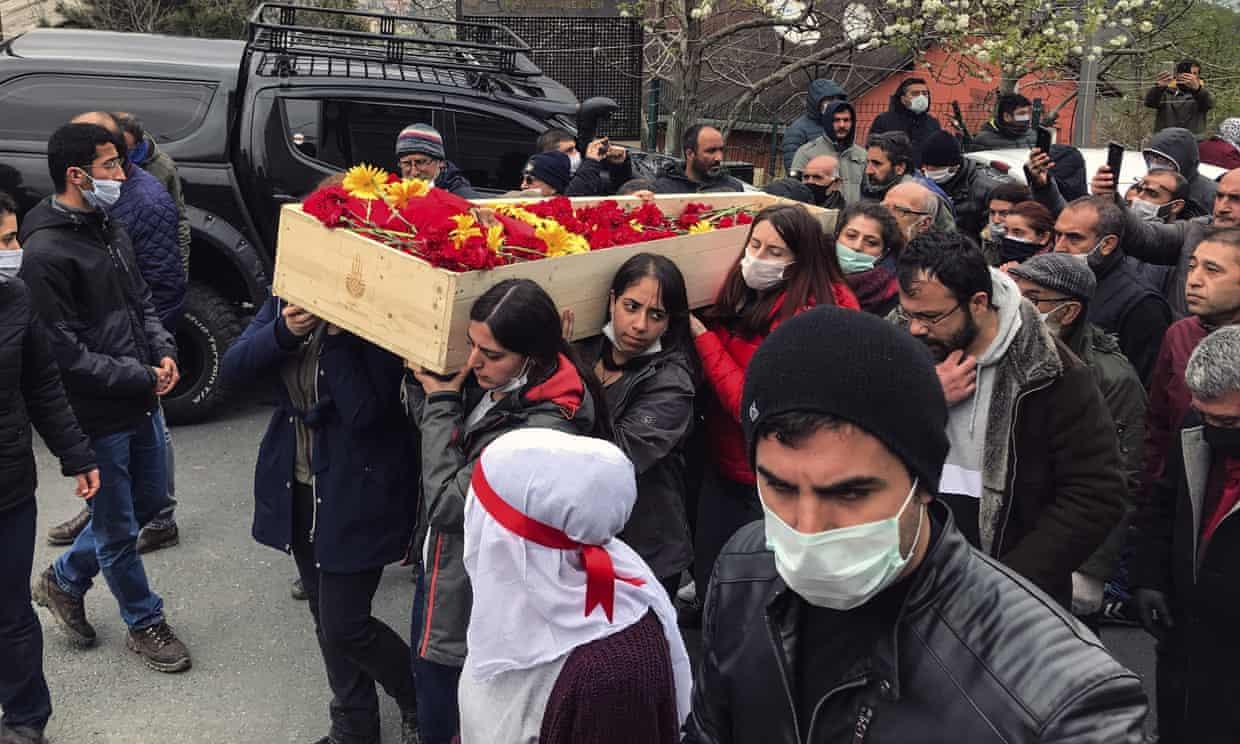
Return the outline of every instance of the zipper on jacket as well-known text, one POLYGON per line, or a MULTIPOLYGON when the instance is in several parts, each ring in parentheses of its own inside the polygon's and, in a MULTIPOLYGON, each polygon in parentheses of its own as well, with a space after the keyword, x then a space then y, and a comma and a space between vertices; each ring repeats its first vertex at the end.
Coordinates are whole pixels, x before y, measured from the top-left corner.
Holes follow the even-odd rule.
MULTIPOLYGON (((812 713, 807 733, 806 744, 812 740, 813 733, 819 712, 823 704, 831 697, 841 692, 851 689, 864 686, 868 681, 868 677, 862 676, 839 685, 827 692, 816 704, 812 713)), ((864 737, 864 730, 860 717, 856 725, 857 735, 861 738, 854 738, 854 744, 861 741, 864 737)), ((867 706, 862 706, 862 715, 865 720, 865 726, 868 727, 869 720, 872 716, 872 710, 867 706)))
POLYGON ((872 708, 867 705, 863 705, 859 713, 854 729, 853 744, 863 744, 867 734, 869 726, 872 720, 874 712, 872 708))
POLYGON ((1011 454, 1011 463, 1008 475, 1007 500, 1003 522, 995 539, 992 543, 990 554, 997 559, 1000 555, 1003 543, 1006 536, 1006 530, 1010 522, 1010 516, 1012 511, 1017 469, 1019 460, 1016 447, 1016 432, 1021 409, 1021 405, 1025 398, 1032 394, 1048 388, 1054 381, 1048 381, 1037 387, 1020 393, 1016 399, 1012 421, 1009 431, 1009 450, 1011 454))
MULTIPOLYGON (((311 459, 312 517, 312 521, 308 538, 310 543, 314 544, 317 527, 317 506, 319 502, 317 494, 317 475, 313 473, 314 468, 313 459, 313 446, 311 446, 311 459)), ((314 401, 313 405, 317 405, 320 395, 319 390, 320 364, 323 344, 321 339, 316 353, 314 371, 314 401)), ((310 437, 311 443, 313 443, 313 437, 310 437)))
POLYGON ((764 609, 764 617, 767 627, 769 640, 776 658, 787 701, 791 712, 795 736, 798 744, 802 742, 794 699, 791 691, 784 657, 776 638, 774 626, 771 622, 769 614, 764 609))

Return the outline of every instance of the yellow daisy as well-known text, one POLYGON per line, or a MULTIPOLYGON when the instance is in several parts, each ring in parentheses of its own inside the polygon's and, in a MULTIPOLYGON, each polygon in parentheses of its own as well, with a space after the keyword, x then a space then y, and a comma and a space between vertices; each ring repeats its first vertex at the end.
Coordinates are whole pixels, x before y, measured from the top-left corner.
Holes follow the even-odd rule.
POLYGON ((589 252, 589 244, 585 238, 570 231, 557 222, 551 220, 547 220, 535 230, 535 235, 547 245, 547 256, 555 257, 589 252))
POLYGON ((452 219, 456 225, 456 228, 449 232, 449 237, 459 249, 468 239, 475 237, 482 237, 483 234, 474 217, 468 214, 452 215, 452 219))
POLYGON ((493 252, 498 253, 503 246, 504 242, 504 228, 502 224, 494 224, 487 229, 486 240, 488 249, 493 252))
POLYGON ((367 164, 361 164, 351 168, 347 171, 342 184, 348 194, 355 197, 368 200, 378 199, 382 196, 387 186, 388 174, 381 169, 367 164))
POLYGON ((713 224, 707 221, 700 221, 690 226, 689 230, 689 234, 700 234, 710 232, 716 230, 713 224))
POLYGON ((394 183, 387 184, 383 192, 385 200, 393 209, 402 210, 412 199, 424 197, 429 191, 431 187, 430 183, 424 180, 416 179, 405 179, 394 183))

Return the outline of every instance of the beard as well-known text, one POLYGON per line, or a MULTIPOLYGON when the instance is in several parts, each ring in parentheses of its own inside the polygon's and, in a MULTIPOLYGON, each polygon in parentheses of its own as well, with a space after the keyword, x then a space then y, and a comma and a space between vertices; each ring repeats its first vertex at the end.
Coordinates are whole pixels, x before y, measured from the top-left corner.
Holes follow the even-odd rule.
POLYGON ((965 319, 964 325, 955 333, 945 340, 934 339, 927 335, 921 338, 938 364, 942 362, 954 351, 967 349, 979 335, 980 329, 968 307, 963 307, 962 312, 965 319))
POLYGON ((704 162, 694 159, 690 165, 695 175, 701 180, 712 180, 721 176, 723 172, 722 164, 716 164, 708 162, 704 162))

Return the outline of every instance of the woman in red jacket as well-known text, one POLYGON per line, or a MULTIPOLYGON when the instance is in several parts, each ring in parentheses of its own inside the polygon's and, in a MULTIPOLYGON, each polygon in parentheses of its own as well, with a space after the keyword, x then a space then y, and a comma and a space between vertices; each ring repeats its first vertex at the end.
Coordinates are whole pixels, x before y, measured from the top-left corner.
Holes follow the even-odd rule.
POLYGON ((704 598, 715 560, 726 541, 743 525, 763 517, 740 423, 740 406, 747 364, 760 344, 781 322, 816 305, 834 305, 859 310, 859 303, 847 285, 833 247, 825 237, 820 223, 799 205, 781 204, 765 208, 755 217, 742 252, 731 269, 713 306, 703 312, 706 323, 691 317, 691 327, 707 387, 713 392, 707 405, 706 433, 710 455, 698 504, 695 545, 695 578, 698 596, 704 598))

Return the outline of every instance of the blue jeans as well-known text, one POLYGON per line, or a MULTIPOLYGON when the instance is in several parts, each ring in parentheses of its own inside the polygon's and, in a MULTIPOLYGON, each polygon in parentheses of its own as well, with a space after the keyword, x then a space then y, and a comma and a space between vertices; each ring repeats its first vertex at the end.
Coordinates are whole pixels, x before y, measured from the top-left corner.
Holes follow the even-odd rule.
POLYGON ((417 703, 418 730, 424 744, 449 744, 459 732, 460 725, 459 720, 458 685, 462 668, 446 665, 420 658, 417 651, 418 640, 422 634, 422 622, 426 597, 425 576, 420 566, 417 573, 411 629, 412 662, 417 703))
POLYGON ((40 623, 31 605, 30 581, 34 550, 36 514, 36 502, 32 499, 26 504, 0 514, 0 588, 0 706, 3 710, 3 724, 10 727, 26 727, 42 731, 51 715, 51 700, 43 670, 43 639, 40 623))
MULTIPOLYGON (((167 485, 164 499, 155 518, 159 520, 174 521, 177 503, 175 496, 175 458, 171 433, 167 425, 161 402, 154 416, 155 421, 165 445, 166 461, 167 485)), ((145 521, 141 523, 145 527, 145 521)))
POLYGON ((118 603, 122 619, 131 630, 138 630, 163 622, 162 599, 151 590, 136 545, 139 526, 150 520, 165 503, 167 483, 165 445, 155 417, 153 413, 134 429, 94 438, 90 441, 99 466, 101 483, 98 493, 90 500, 91 520, 69 549, 53 563, 57 581, 63 590, 80 597, 91 588, 94 577, 101 572, 118 603))

